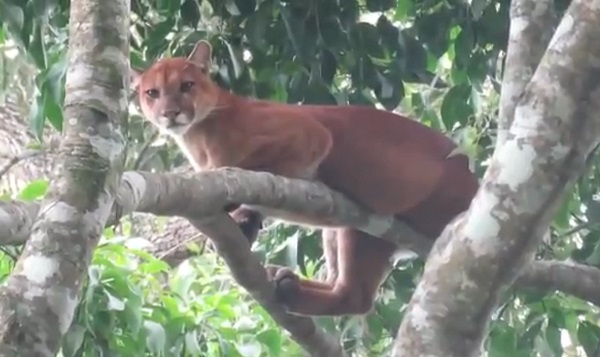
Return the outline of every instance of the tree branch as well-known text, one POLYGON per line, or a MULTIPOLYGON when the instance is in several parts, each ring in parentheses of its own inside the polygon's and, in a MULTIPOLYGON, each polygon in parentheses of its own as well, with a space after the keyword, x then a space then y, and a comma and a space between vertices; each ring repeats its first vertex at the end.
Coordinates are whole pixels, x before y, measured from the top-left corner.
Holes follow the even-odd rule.
POLYGON ((540 290, 549 292, 555 290, 575 296, 599 306, 600 306, 600 270, 594 267, 565 261, 554 261, 536 261, 521 273, 515 284, 519 288, 540 290))
POLYGON ((519 272, 531 261, 534 252, 555 213, 564 191, 584 169, 587 157, 600 141, 600 124, 596 119, 600 106, 600 86, 596 78, 600 70, 600 43, 596 40, 600 28, 600 8, 597 3, 583 0, 574 0, 557 29, 541 62, 515 111, 515 118, 505 142, 495 153, 481 185, 468 211, 449 225, 435 244, 399 329, 393 356, 472 356, 479 355, 490 317, 501 292, 513 283, 519 272))
POLYGON ((302 346, 311 356, 320 357, 329 357, 346 356, 338 340, 318 329, 311 318, 287 314, 280 304, 276 302, 273 284, 268 281, 264 267, 252 253, 247 240, 243 235, 236 224, 228 214, 220 214, 197 220, 189 220, 194 226, 212 240, 217 252, 224 260, 230 268, 233 278, 250 293, 253 298, 266 310, 279 325, 285 327, 291 334, 292 338, 302 346))
POLYGON ((499 107, 498 130, 496 141, 496 150, 505 143, 509 129, 514 119, 514 112, 526 86, 530 81, 547 47, 553 33, 552 29, 555 23, 554 0, 512 0, 510 11, 510 25, 508 45, 502 82, 502 87, 499 107))
POLYGON ((0 153, 0 158, 8 159, 4 165, 0 166, 0 178, 6 174, 12 167, 16 165, 20 162, 27 159, 40 155, 44 153, 42 150, 26 150, 21 153, 17 155, 10 156, 6 155, 1 155, 0 153))
MULTIPOLYGON (((69 67, 66 79, 66 93, 64 109, 65 134, 60 151, 61 171, 39 213, 31 235, 14 269, 0 289, 0 315, 2 319, 0 326, 0 356, 54 356, 58 351, 62 337, 69 329, 77 305, 81 284, 85 277, 92 253, 99 239, 111 208, 119 182, 125 142, 119 131, 121 121, 127 114, 126 95, 129 83, 117 74, 127 72, 129 53, 129 1, 107 0, 102 2, 87 0, 72 0, 70 6, 70 27, 68 57, 69 67)), ((11 230, 19 234, 22 229, 11 230)))

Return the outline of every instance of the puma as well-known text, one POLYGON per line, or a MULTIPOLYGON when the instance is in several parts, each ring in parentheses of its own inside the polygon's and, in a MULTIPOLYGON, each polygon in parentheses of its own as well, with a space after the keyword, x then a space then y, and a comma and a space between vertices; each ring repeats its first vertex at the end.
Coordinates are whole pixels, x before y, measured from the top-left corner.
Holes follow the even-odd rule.
MULTIPOLYGON (((454 217, 467 209, 478 188, 478 181, 469 169, 467 156, 450 154, 457 146, 450 138, 418 122, 390 112, 362 106, 294 105, 241 97, 222 89, 212 81, 209 72, 212 48, 207 41, 199 41, 188 58, 179 57, 159 60, 144 71, 132 70, 132 87, 137 90, 143 115, 161 130, 173 138, 197 171, 208 170, 227 166, 270 173, 287 177, 317 180, 376 213, 395 216, 434 241, 454 217)), ((391 269, 391 258, 397 249, 395 245, 357 230, 343 227, 325 228, 321 231, 327 270, 326 281, 302 279, 286 267, 268 266, 269 275, 275 285, 277 297, 290 313, 304 315, 344 315, 369 313, 379 287, 391 269)), ((263 208, 236 207, 232 214, 251 242, 255 241, 265 215, 305 225, 320 226, 319 217, 302 217, 263 208)))

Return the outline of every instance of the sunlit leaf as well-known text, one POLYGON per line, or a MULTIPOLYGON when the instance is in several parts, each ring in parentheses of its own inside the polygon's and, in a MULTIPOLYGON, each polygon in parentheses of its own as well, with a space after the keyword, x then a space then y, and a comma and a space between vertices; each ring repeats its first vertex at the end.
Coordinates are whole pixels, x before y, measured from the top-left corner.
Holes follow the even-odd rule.
POLYGON ((41 179, 39 180, 35 180, 31 182, 24 188, 22 190, 19 195, 18 199, 25 201, 33 201, 44 197, 48 190, 49 184, 48 180, 41 179))

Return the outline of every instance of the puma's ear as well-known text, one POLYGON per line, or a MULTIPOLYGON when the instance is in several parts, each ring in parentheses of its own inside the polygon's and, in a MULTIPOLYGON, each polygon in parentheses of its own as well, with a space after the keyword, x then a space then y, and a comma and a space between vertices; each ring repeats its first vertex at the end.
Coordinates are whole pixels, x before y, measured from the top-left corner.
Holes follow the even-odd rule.
POLYGON ((209 71, 210 65, 211 63, 212 47, 209 42, 203 40, 199 40, 194 47, 187 59, 196 64, 206 73, 209 71))
POLYGON ((136 68, 130 66, 130 72, 129 70, 130 80, 130 89, 133 91, 137 91, 141 77, 144 71, 140 69, 136 69, 136 68))

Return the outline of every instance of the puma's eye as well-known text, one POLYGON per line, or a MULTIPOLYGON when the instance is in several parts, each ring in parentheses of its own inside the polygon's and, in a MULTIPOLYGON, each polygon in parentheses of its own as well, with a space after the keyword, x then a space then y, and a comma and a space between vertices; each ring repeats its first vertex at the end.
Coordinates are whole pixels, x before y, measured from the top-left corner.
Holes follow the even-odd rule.
POLYGON ((183 82, 180 87, 180 91, 185 93, 186 92, 190 90, 195 84, 196 83, 189 81, 185 81, 187 82, 183 82))
POLYGON ((150 89, 145 92, 148 97, 155 99, 159 97, 159 91, 156 89, 150 89))

